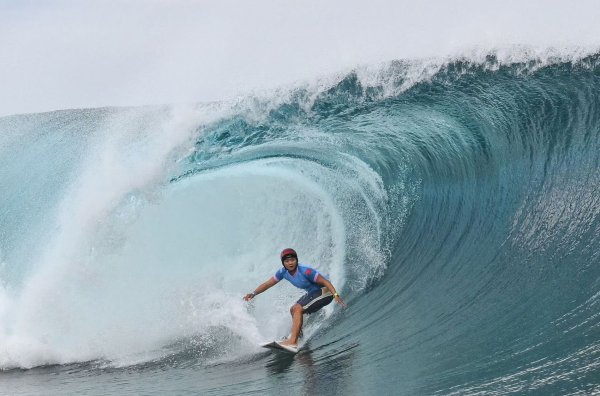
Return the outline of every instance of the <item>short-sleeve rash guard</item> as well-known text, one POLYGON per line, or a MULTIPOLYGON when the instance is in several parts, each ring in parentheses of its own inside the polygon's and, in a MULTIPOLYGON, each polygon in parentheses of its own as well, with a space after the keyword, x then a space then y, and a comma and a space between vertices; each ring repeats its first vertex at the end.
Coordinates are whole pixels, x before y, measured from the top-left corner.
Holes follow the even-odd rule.
POLYGON ((298 265, 297 270, 294 275, 290 274, 285 267, 280 268, 273 277, 277 282, 285 278, 287 280, 295 286, 305 290, 308 292, 312 292, 321 289, 322 286, 315 283, 319 275, 325 279, 328 279, 312 267, 298 265))

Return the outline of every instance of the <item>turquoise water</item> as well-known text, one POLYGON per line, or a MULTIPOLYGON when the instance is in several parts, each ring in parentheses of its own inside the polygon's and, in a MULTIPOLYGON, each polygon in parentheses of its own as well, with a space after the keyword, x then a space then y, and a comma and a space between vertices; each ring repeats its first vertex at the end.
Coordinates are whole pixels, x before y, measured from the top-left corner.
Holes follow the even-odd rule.
POLYGON ((424 394, 591 393, 600 391, 599 243, 600 189, 600 77, 597 54, 581 60, 500 64, 492 54, 483 62, 451 61, 434 66, 397 61, 369 74, 351 73, 327 84, 278 92, 268 97, 249 97, 237 102, 191 106, 74 110, 0 118, 0 281, 0 387, 9 394, 279 394, 283 388, 294 394, 424 394), (327 273, 350 306, 345 310, 331 306, 307 321, 304 350, 295 356, 265 352, 256 345, 289 332, 289 307, 300 293, 283 283, 246 305, 240 298, 278 270, 278 252, 289 245, 297 249, 301 261, 327 273))

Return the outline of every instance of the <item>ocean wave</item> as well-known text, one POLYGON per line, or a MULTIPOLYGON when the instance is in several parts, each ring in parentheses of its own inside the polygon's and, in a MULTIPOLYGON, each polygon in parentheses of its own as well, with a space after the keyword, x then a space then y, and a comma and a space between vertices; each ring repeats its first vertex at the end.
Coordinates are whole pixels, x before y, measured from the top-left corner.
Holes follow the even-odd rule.
POLYGON ((72 111, 0 118, 4 221, 1 235, 3 292, 0 296, 0 364, 4 369, 99 359, 125 366, 142 352, 182 347, 170 356, 207 358, 199 344, 216 328, 225 328, 239 343, 235 350, 210 346, 210 359, 238 360, 256 353, 257 342, 288 332, 287 306, 298 296, 291 287, 267 292, 248 308, 240 296, 277 270, 277 251, 284 246, 296 246, 302 260, 328 272, 351 306, 344 313, 330 307, 306 337, 326 356, 349 342, 360 342, 361 352, 349 369, 370 390, 381 384, 403 384, 406 393, 448 393, 507 392, 514 388, 551 391, 587 389, 597 371, 588 358, 596 353, 598 318, 594 311, 598 293, 600 105, 599 55, 577 50, 538 53, 523 48, 448 59, 392 62, 374 67, 362 67, 307 84, 229 102, 177 107, 72 111), (375 376, 367 369, 374 362, 380 366, 375 376))

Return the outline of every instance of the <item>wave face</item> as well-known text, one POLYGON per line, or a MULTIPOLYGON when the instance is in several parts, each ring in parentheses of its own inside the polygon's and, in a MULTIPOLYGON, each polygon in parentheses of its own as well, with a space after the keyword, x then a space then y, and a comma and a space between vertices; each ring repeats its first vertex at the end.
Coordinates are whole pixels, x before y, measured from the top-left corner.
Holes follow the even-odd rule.
MULTIPOLYGON (((600 304, 600 83, 598 54, 575 61, 535 60, 504 64, 492 55, 479 62, 457 61, 436 64, 393 62, 376 71, 356 71, 328 83, 281 92, 272 97, 190 107, 78 110, 0 118, 0 173, 2 220, 0 228, 0 367, 7 373, 45 365, 76 365, 95 374, 77 380, 91 382, 133 366, 152 377, 155 367, 194 370, 197 380, 183 389, 176 376, 167 377, 159 389, 209 391, 223 394, 254 390, 275 393, 282 386, 297 386, 300 372, 305 392, 332 393, 478 394, 525 392, 562 393, 599 392, 600 304), (247 305, 240 298, 278 269, 277 252, 288 245, 298 249, 301 261, 327 272, 347 300, 348 310, 329 307, 307 324, 308 349, 291 360, 259 351, 256 343, 288 333, 289 307, 299 293, 281 284, 247 305)), ((153 393, 147 382, 140 381, 132 392, 153 393)))

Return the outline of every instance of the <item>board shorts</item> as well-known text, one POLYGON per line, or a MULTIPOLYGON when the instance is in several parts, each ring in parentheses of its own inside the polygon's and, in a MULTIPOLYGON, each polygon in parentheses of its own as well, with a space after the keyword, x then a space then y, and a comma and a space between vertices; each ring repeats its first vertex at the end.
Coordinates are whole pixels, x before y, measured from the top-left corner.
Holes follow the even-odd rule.
POLYGON ((308 293, 301 297, 297 302, 297 303, 301 305, 304 311, 304 313, 309 314, 313 313, 319 310, 333 301, 333 296, 330 291, 326 287, 318 290, 308 293))

